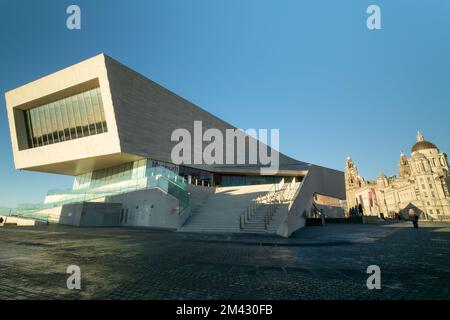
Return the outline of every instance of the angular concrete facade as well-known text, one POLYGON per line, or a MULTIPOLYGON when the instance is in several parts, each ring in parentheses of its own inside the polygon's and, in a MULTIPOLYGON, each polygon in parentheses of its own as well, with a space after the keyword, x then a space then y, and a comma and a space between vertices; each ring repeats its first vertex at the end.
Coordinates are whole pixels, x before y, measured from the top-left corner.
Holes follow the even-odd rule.
POLYGON ((70 175, 77 175, 87 171, 121 163, 137 158, 130 155, 122 154, 116 123, 105 62, 105 56, 99 55, 92 58, 10 91, 5 94, 12 145, 16 169, 22 169, 70 175), (35 148, 26 148, 25 125, 23 111, 63 97, 71 95, 96 86, 100 87, 106 118, 109 130, 105 133, 84 138, 35 148))
MULTIPOLYGON (((15 164, 17 169, 22 169, 70 175, 78 175, 90 170, 96 170, 128 162, 151 155, 153 159, 170 162, 172 148, 177 143, 171 141, 171 133, 178 128, 184 128, 194 133, 194 121, 202 121, 204 131, 210 128, 215 128, 223 131, 236 128, 204 110, 103 54, 101 54, 10 91, 5 94, 15 164), (31 149, 27 148, 23 116, 21 112, 57 99, 71 95, 97 86, 100 88, 108 129, 107 133, 31 149)), ((301 162, 280 154, 280 163, 284 165, 307 165, 301 162)), ((208 165, 209 170, 214 169, 208 165)))

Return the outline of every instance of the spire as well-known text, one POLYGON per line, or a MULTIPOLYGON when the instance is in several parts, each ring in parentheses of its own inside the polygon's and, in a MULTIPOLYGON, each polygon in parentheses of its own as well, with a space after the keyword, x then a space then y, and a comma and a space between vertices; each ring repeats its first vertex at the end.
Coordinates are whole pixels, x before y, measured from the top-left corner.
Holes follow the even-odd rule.
POLYGON ((424 141, 424 137, 423 136, 420 132, 419 130, 417 133, 416 139, 418 143, 419 142, 424 141))
MULTIPOLYGON (((409 163, 407 158, 403 152, 402 150, 400 153, 399 165, 398 163, 399 171, 399 177, 401 178, 405 178, 411 175, 411 171, 409 163)), ((418 135, 417 139, 419 139, 419 137, 420 133, 418 131, 418 135)))
POLYGON ((355 162, 354 164, 353 160, 350 155, 347 155, 346 162, 346 168, 352 168, 356 167, 355 162))
POLYGON ((347 158, 345 172, 345 179, 346 187, 347 189, 360 187, 364 183, 364 179, 360 176, 357 167, 349 155, 347 158))

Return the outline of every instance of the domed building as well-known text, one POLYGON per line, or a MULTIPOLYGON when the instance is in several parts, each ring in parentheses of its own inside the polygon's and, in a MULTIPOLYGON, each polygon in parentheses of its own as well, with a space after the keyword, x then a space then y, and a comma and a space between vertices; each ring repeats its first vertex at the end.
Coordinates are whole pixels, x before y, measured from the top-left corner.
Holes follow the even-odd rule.
POLYGON ((412 146, 410 159, 401 151, 398 167, 398 176, 388 177, 381 173, 375 181, 369 181, 360 176, 357 168, 351 158, 347 158, 345 174, 345 178, 348 208, 362 205, 365 215, 388 216, 392 217, 398 214, 409 214, 412 210, 421 214, 424 219, 435 220, 450 220, 450 175, 447 155, 439 150, 437 146, 431 142, 426 140, 419 131, 416 138, 416 143, 412 146))

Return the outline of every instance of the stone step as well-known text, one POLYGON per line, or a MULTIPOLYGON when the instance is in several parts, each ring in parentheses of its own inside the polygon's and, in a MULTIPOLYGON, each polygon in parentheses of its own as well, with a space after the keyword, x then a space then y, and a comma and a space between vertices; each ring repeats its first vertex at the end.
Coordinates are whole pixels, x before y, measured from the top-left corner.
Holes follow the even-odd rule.
POLYGON ((265 224, 264 222, 248 222, 242 225, 245 226, 253 226, 251 227, 258 226, 263 226, 264 228, 265 224))
POLYGON ((245 228, 249 227, 251 228, 260 227, 265 228, 265 224, 264 223, 260 224, 255 223, 251 224, 253 223, 248 223, 242 226, 245 228))
POLYGON ((201 205, 197 204, 193 209, 191 216, 180 229, 180 231, 191 232, 224 232, 257 233, 275 233, 277 228, 276 224, 280 223, 280 221, 272 219, 274 226, 267 226, 269 230, 266 230, 266 224, 265 219, 268 209, 271 207, 278 208, 276 201, 270 204, 264 204, 255 209, 252 207, 250 216, 240 230, 241 225, 242 213, 247 212, 252 200, 256 198, 255 195, 259 193, 262 195, 267 193, 271 186, 250 186, 221 188, 214 194, 208 197, 206 201, 202 202, 201 205), (235 193, 239 198, 229 197, 235 193))
POLYGON ((245 227, 241 230, 246 231, 259 231, 257 230, 261 231, 265 231, 267 230, 263 227, 253 228, 247 228, 245 227))
POLYGON ((211 228, 204 228, 202 229, 181 229, 178 231, 182 232, 186 232, 199 233, 199 232, 206 233, 204 232, 213 233, 239 233, 240 231, 240 229, 239 228, 235 229, 229 229, 211 228))
POLYGON ((220 224, 209 224, 205 223, 201 224, 200 223, 198 224, 192 224, 183 226, 183 228, 200 228, 209 227, 213 228, 217 227, 226 228, 239 228, 239 223, 227 224, 228 225, 220 224))

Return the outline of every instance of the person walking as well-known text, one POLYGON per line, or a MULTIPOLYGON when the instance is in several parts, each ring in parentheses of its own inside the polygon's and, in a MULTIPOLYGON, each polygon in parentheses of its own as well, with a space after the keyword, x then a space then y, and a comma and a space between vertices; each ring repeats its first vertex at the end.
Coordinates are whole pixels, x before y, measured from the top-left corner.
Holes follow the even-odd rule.
POLYGON ((418 213, 415 213, 412 217, 413 227, 416 229, 418 229, 418 225, 419 217, 418 213))
POLYGON ((322 226, 325 226, 325 217, 323 209, 320 209, 320 214, 321 222, 322 226))
POLYGON ((359 203, 358 208, 359 215, 363 216, 364 215, 364 211, 363 207, 361 203, 359 203))

